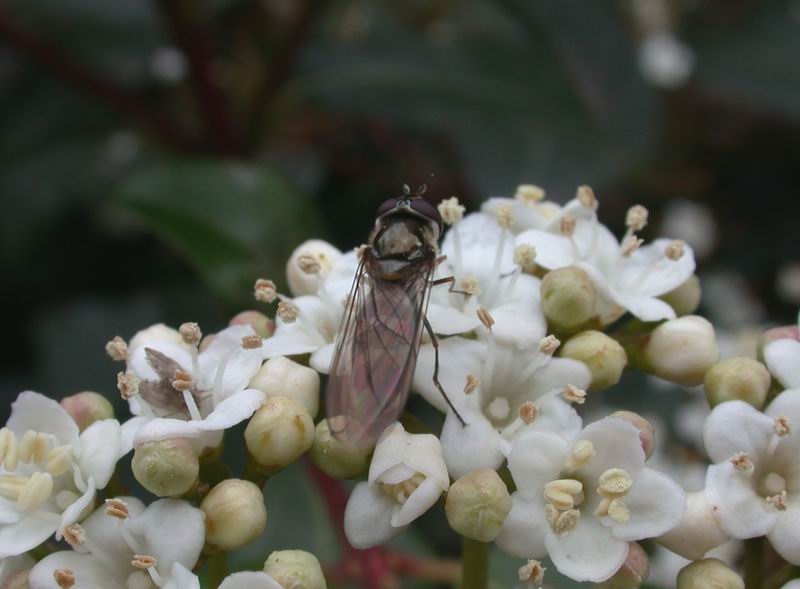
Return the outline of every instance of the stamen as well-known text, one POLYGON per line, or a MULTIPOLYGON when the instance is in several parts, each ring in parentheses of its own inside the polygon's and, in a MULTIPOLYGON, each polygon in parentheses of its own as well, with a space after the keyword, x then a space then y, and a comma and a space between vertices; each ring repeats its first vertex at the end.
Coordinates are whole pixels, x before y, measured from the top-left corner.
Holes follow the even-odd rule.
POLYGON ((738 471, 749 471, 755 467, 749 457, 749 454, 744 452, 738 452, 731 458, 730 462, 734 467, 738 471))
POLYGON ((512 227, 513 223, 513 210, 511 205, 506 204, 502 204, 497 206, 496 213, 496 217, 499 224, 503 229, 508 230, 512 227))
POLYGON ((175 371, 174 378, 172 382, 172 387, 182 395, 184 402, 192 420, 202 420, 202 416, 192 394, 195 384, 190 374, 179 369, 175 371))
POLYGON ((85 544, 87 539, 86 533, 83 527, 77 523, 73 523, 65 528, 63 535, 65 541, 75 550, 85 544))
POLYGON ((129 518, 129 509, 127 503, 120 499, 117 498, 105 499, 106 510, 105 511, 106 515, 122 520, 129 518))
POLYGON ((785 414, 780 414, 775 418, 774 423, 774 428, 777 436, 782 437, 788 436, 791 432, 791 427, 790 427, 788 418, 785 414))
POLYGON ((585 207, 592 210, 597 209, 598 203, 592 188, 587 185, 583 185, 578 187, 576 194, 576 197, 581 204, 585 207))
POLYGON ((483 307, 479 307, 477 311, 477 315, 479 319, 486 329, 490 331, 495 322, 488 310, 483 307))
POLYGON ((576 227, 576 220, 574 216, 569 215, 565 215, 560 219, 559 230, 560 234, 566 237, 572 238, 574 234, 576 227))
POLYGON ((199 326, 196 322, 187 322, 180 325, 179 330, 180 335, 184 343, 190 346, 198 346, 202 338, 202 332, 199 326))
POLYGON ((407 479, 398 483, 392 484, 383 483, 379 482, 378 486, 381 491, 401 505, 405 503, 408 498, 426 480, 426 476, 421 473, 417 472, 407 479))
POLYGON ((787 492, 784 490, 779 494, 772 496, 766 498, 767 503, 773 507, 777 510, 782 512, 787 510, 787 492))
POLYGON ((562 343, 556 337, 552 335, 548 335, 540 340, 538 347, 539 352, 547 355, 552 356, 562 343))
POLYGON ((296 259, 296 264, 303 273, 313 275, 317 275, 321 272, 322 266, 320 261, 316 256, 306 253, 301 255, 296 259))
POLYGON ((444 224, 452 226, 462 219, 466 208, 460 204, 457 197, 454 196, 450 198, 442 200, 439 204, 437 208, 444 224))
POLYGON ((290 324, 295 322, 300 314, 300 310, 293 302, 287 301, 282 301, 278 303, 277 312, 278 317, 285 323, 290 324))
POLYGON ((477 277, 471 275, 463 278, 461 282, 461 289, 469 295, 472 296, 477 296, 481 294, 481 288, 480 283, 477 277))
POLYGON ((637 237, 633 235, 629 235, 624 239, 622 244, 620 248, 620 254, 624 257, 629 257, 639 249, 644 242, 644 240, 637 237))
POLYGON ((520 581, 532 583, 538 585, 542 584, 546 568, 542 566, 541 562, 537 560, 528 560, 526 564, 519 568, 518 575, 520 581))
POLYGON ((536 266, 536 262, 537 251, 535 247, 529 244, 521 244, 515 248, 513 260, 524 272, 533 272, 536 266))
POLYGON ((566 469, 569 473, 588 464, 590 461, 596 454, 592 441, 586 440, 580 440, 575 445, 572 450, 571 454, 566 463, 566 469))
POLYGON ((573 508, 575 504, 575 496, 582 492, 583 486, 579 481, 572 479, 558 479, 545 484, 544 493, 545 500, 560 511, 568 510, 573 508))
POLYGON ((665 249, 664 254, 667 258, 673 261, 679 260, 684 254, 685 249, 685 245, 683 241, 679 240, 675 240, 668 245, 665 249))
POLYGON ((558 535, 563 535, 575 529, 581 514, 579 510, 575 509, 569 509, 569 510, 559 513, 555 521, 551 526, 552 530, 558 535))
POLYGON ((479 385, 480 381, 478 377, 472 374, 467 374, 466 378, 466 382, 464 390, 465 394, 469 395, 475 392, 479 385))
POLYGON ((587 392, 569 383, 566 388, 562 394, 565 399, 569 402, 574 403, 581 405, 585 403, 587 392))
POLYGON ((256 335, 250 335, 242 338, 241 343, 242 348, 246 350, 258 349, 263 346, 263 340, 260 336, 256 335))
POLYGON ((533 423, 539 413, 539 410, 535 403, 530 401, 526 401, 520 405, 519 410, 519 415, 523 422, 527 425, 533 423))
POLYGON ((526 204, 533 205, 541 201, 545 198, 545 190, 538 186, 531 184, 518 185, 515 195, 515 199, 526 204))
POLYGON ((28 483, 29 479, 28 477, 12 475, 0 475, 0 496, 13 501, 17 500, 23 487, 28 483))
POLYGON ((646 208, 640 205, 635 205, 628 209, 626 216, 625 224, 631 232, 636 231, 640 231, 647 225, 649 212, 646 208))
POLYGON ((604 497, 615 497, 625 495, 633 485, 633 481, 629 474, 623 469, 617 468, 613 468, 607 470, 600 475, 599 480, 599 486, 597 490, 598 494, 604 497))
POLYGON ((49 499, 52 494, 54 485, 52 475, 46 472, 34 472, 20 491, 17 500, 18 507, 23 511, 29 513, 36 511, 49 499))
POLYGON ((276 286, 274 282, 270 280, 260 278, 256 280, 254 287, 254 296, 257 301, 264 302, 269 304, 276 300, 278 295, 276 286))
POLYGON ((3 427, 0 431, 0 465, 4 465, 6 470, 12 471, 16 470, 18 463, 18 444, 16 434, 7 427, 3 427))
POLYGON ((65 444, 54 448, 49 451, 46 456, 45 467, 48 473, 55 477, 65 474, 72 467, 73 461, 73 450, 70 444, 65 444))
POLYGON ((128 347, 126 342, 121 336, 116 336, 106 343, 105 350, 112 360, 117 361, 124 361, 127 359, 128 351, 128 347))
POLYGON ((33 462, 38 463, 44 460, 49 448, 49 436, 45 434, 36 432, 31 429, 25 432, 20 440, 18 448, 19 461, 25 463, 33 462))
POLYGON ((75 585, 76 580, 75 575, 73 571, 69 569, 56 569, 53 576, 56 583, 61 589, 69 589, 75 585))
POLYGON ((629 520, 630 516, 630 512, 624 501, 618 497, 605 497, 598 506, 594 513, 598 517, 609 517, 613 520, 619 523, 623 523, 629 520))
POLYGON ((139 386, 142 380, 132 372, 128 371, 129 372, 119 372, 117 375, 117 387, 123 399, 128 400, 135 396, 139 393, 139 386))
POLYGON ((148 569, 152 567, 156 567, 158 562, 156 558, 150 555, 135 554, 131 560, 131 564, 134 568, 143 569, 148 569))

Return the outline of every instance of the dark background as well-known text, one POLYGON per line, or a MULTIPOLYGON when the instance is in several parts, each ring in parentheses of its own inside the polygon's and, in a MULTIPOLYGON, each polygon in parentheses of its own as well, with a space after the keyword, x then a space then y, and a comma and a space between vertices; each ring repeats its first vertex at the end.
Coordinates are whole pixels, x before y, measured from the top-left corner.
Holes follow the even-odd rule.
POLYGON ((658 234, 659 218, 712 244, 697 256, 706 286, 705 313, 733 336, 752 324, 794 321, 800 293, 790 265, 800 263, 798 176, 800 149, 800 0, 587 1, 583 0, 410 0, 8 0, 0 5, 0 282, 3 294, 0 345, 0 391, 3 413, 19 390, 31 388, 56 398, 89 388, 115 397, 115 366, 102 347, 116 333, 126 337, 154 322, 199 321, 207 333, 221 328, 236 311, 256 305, 251 296, 254 277, 271 277, 285 288, 284 263, 293 248, 308 237, 322 237, 345 249, 365 240, 376 206, 408 184, 428 183, 432 202, 454 194, 474 209, 489 195, 512 195, 519 182, 537 183, 561 203, 572 197, 577 184, 591 183, 601 201, 601 219, 619 232, 627 207, 640 202, 652 211, 647 236, 658 234), (689 75, 659 86, 640 62, 644 44, 662 32, 681 42, 694 58, 689 75))

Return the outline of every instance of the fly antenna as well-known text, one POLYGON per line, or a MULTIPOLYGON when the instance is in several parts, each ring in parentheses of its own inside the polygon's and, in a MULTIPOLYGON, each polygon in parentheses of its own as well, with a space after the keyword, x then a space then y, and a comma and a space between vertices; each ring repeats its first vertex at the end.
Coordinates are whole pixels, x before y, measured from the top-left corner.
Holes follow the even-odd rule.
POLYGON ((415 195, 417 198, 422 198, 422 196, 426 193, 427 189, 427 184, 423 183, 418 187, 416 192, 415 195))

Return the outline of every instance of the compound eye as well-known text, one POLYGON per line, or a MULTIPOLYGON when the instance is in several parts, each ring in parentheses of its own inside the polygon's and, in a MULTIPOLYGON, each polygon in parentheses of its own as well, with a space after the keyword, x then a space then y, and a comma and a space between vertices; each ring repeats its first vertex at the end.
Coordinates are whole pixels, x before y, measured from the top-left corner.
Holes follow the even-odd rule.
POLYGON ((442 222, 441 217, 437 209, 433 205, 426 201, 421 199, 411 201, 410 205, 412 209, 438 225, 441 232, 442 222))
POLYGON ((379 217, 389 212, 394 209, 397 205, 397 198, 393 198, 385 201, 380 205, 376 212, 376 216, 379 217))

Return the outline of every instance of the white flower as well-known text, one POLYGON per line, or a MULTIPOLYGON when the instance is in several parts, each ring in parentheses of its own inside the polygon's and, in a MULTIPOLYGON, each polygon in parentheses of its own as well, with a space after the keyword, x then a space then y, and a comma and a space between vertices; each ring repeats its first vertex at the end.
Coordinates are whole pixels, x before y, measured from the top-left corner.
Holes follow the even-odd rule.
POLYGON ((708 468, 706 480, 706 495, 724 531, 733 538, 742 539, 766 535, 777 552, 789 562, 800 565, 800 389, 786 390, 773 400, 763 413, 742 401, 732 401, 720 404, 710 414, 704 430, 704 441, 708 455, 714 463, 708 468))
POLYGON ((575 580, 599 582, 612 576, 627 558, 628 542, 661 535, 678 523, 685 507, 684 491, 666 475, 645 467, 645 455, 641 447, 638 428, 621 419, 608 417, 589 425, 571 441, 549 432, 534 431, 526 432, 518 437, 508 458, 509 468, 518 489, 512 496, 513 508, 496 543, 508 553, 528 558, 541 558, 547 554, 561 573, 575 580))
POLYGON ((458 222, 446 233, 441 251, 448 258, 437 267, 436 278, 455 277, 454 290, 471 293, 467 295, 450 291, 446 285, 433 286, 427 316, 435 333, 443 335, 465 334, 481 326, 476 312, 480 306, 487 309, 495 320, 494 330, 498 339, 512 341, 520 345, 530 345, 540 339, 546 330, 545 321, 540 306, 540 280, 522 272, 520 267, 514 263, 514 250, 513 237, 509 231, 502 228, 494 218, 482 213, 473 213, 458 222))
POLYGON ((529 244, 537 249, 537 263, 550 270, 575 265, 585 270, 593 280, 598 291, 605 300, 606 308, 601 310, 601 319, 607 323, 617 319, 624 309, 646 322, 675 317, 675 312, 669 305, 657 298, 684 283, 694 272, 695 265, 693 252, 687 244, 680 245, 668 239, 658 239, 646 246, 640 248, 631 228, 620 243, 593 213, 589 218, 577 218, 572 235, 561 235, 556 227, 549 231, 527 230, 516 237, 516 245, 529 244))
POLYGON ((131 420, 131 427, 138 427, 136 442, 174 437, 198 438, 198 445, 217 446, 220 440, 222 431, 248 418, 265 400, 264 392, 248 386, 263 362, 260 348, 246 348, 245 341, 257 335, 250 325, 234 325, 214 334, 210 344, 201 352, 174 339, 167 328, 161 329, 151 338, 148 332, 138 334, 129 343, 128 369, 138 380, 138 393, 129 398, 130 410, 137 416, 131 420))
POLYGON ((309 365, 323 374, 328 372, 333 354, 337 332, 345 309, 346 298, 350 292, 359 263, 357 252, 353 250, 340 256, 334 263, 328 275, 320 283, 316 294, 299 296, 293 299, 281 297, 284 302, 292 304, 299 311, 296 318, 288 322, 278 314, 275 332, 272 337, 264 341, 264 345, 261 351, 263 358, 304 354, 311 354, 309 365))
POLYGON ((35 565, 36 561, 30 556, 26 554, 7 557, 0 559, 0 587, 6 587, 16 580, 20 574, 25 575, 35 565))
POLYGON ((497 216, 499 210, 505 208, 509 210, 511 215, 511 224, 510 229, 515 235, 524 231, 534 229, 549 230, 557 226, 562 215, 569 214, 580 216, 584 214, 583 207, 577 198, 570 201, 564 206, 549 200, 544 200, 544 191, 535 186, 523 185, 518 188, 515 198, 501 197, 491 197, 480 206, 482 212, 492 216, 497 216))
POLYGON ((39 545, 56 532, 59 539, 65 527, 75 522, 89 510, 95 497, 95 491, 106 486, 120 457, 131 449, 123 440, 120 424, 112 419, 97 421, 80 434, 77 425, 60 404, 38 393, 27 391, 20 394, 12 406, 11 415, 6 425, 0 432, 0 537, 0 557, 21 554, 39 545))
POLYGON ((420 352, 414 378, 414 388, 436 407, 447 414, 441 437, 444 454, 450 472, 456 479, 478 468, 497 468, 504 462, 503 443, 512 440, 519 432, 534 429, 556 432, 571 437, 581 430, 581 420, 562 394, 569 385, 586 390, 591 380, 591 373, 583 363, 568 359, 555 358, 532 347, 520 349, 511 344, 498 342, 490 332, 488 338, 473 340, 455 336, 440 341, 440 381, 449 398, 468 425, 463 427, 433 383, 434 355, 432 348, 425 346, 420 352), (530 424, 519 414, 524 404, 529 407, 532 402, 536 414, 530 424), (473 391, 465 392, 468 375, 475 385, 473 391))
POLYGON ((791 389, 800 388, 800 341, 789 338, 782 338, 770 342, 765 345, 763 352, 766 364, 770 371, 784 387, 791 389))
POLYGON ((369 470, 368 482, 359 483, 354 489, 347 504, 344 521, 345 531, 350 544, 357 548, 366 548, 384 543, 397 534, 436 503, 441 494, 449 488, 449 479, 439 440, 431 434, 408 434, 401 424, 397 423, 386 430, 377 444, 369 470))
POLYGON ((237 572, 226 577, 220 585, 218 589, 285 589, 276 580, 266 573, 262 572, 247 571, 245 572, 237 572))
POLYGON ((167 499, 159 500, 145 508, 141 501, 132 496, 108 501, 85 520, 81 526, 70 529, 67 538, 75 550, 57 552, 44 558, 31 570, 29 581, 31 589, 60 589, 53 576, 59 569, 74 576, 76 587, 90 587, 94 589, 118 589, 125 587, 140 589, 200 589, 199 580, 191 571, 198 559, 204 543, 205 525, 202 511, 181 500, 167 499))

